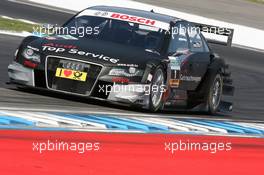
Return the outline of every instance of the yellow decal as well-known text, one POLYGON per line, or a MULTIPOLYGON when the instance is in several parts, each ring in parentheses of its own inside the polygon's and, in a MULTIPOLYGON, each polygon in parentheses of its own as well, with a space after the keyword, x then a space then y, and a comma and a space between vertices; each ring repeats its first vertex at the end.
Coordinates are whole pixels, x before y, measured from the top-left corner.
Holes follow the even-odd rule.
POLYGON ((54 76, 58 77, 68 79, 79 81, 81 81, 85 82, 87 77, 87 73, 78 71, 71 70, 69 69, 57 68, 56 73, 56 75, 54 76))

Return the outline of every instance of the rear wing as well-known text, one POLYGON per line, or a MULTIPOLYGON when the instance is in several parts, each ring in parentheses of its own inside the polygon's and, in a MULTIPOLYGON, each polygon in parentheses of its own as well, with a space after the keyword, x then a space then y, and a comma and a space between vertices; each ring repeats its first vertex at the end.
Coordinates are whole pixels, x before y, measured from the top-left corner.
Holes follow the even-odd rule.
POLYGON ((227 28, 223 27, 216 26, 203 24, 197 23, 193 23, 195 26, 200 28, 201 34, 202 32, 204 36, 208 42, 209 43, 218 44, 227 46, 231 47, 232 45, 233 37, 234 33, 234 29, 227 28))

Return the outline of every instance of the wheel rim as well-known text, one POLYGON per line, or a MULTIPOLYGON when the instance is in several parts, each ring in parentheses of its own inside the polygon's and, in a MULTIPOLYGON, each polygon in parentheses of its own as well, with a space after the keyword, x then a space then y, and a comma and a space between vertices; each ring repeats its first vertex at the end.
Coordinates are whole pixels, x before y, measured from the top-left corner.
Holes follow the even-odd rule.
POLYGON ((219 77, 218 79, 216 79, 213 87, 212 100, 212 104, 214 109, 218 108, 218 107, 220 103, 222 91, 221 80, 219 77))
POLYGON ((155 91, 153 91, 153 88, 152 88, 151 99, 152 103, 155 108, 159 106, 160 102, 161 102, 163 93, 161 89, 164 84, 164 76, 162 70, 159 69, 156 73, 154 78, 153 81, 152 87, 156 87, 155 88, 155 91))

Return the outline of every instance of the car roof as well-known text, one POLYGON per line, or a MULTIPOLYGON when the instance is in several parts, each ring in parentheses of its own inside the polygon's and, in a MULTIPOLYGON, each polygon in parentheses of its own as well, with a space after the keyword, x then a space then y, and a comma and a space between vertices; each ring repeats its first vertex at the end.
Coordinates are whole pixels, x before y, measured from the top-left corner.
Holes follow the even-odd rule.
POLYGON ((167 23, 169 23, 173 21, 179 20, 178 18, 169 16, 167 15, 157 13, 149 11, 140 10, 136 9, 132 9, 123 7, 105 6, 94 6, 87 9, 102 11, 112 12, 125 14, 133 16, 139 16, 145 18, 156 20, 167 23))

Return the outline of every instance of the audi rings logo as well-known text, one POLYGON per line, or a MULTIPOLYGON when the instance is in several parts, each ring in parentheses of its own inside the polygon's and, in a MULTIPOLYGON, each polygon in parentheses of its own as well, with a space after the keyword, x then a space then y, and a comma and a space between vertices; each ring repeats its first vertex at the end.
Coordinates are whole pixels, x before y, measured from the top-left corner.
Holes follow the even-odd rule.
POLYGON ((103 16, 108 16, 108 12, 96 12, 95 14, 96 16, 100 16, 105 17, 103 16))
POLYGON ((77 71, 84 71, 84 70, 86 66, 83 64, 76 63, 70 62, 62 62, 62 67, 65 69, 69 69, 77 71))

